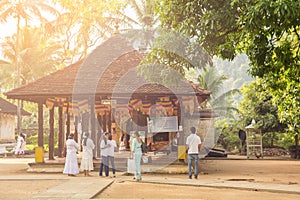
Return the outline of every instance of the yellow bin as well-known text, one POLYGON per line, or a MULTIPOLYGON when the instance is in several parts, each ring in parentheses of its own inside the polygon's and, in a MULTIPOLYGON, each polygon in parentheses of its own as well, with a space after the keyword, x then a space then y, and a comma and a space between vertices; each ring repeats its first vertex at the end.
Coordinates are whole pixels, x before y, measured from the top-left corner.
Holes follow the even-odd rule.
POLYGON ((178 148, 178 160, 185 160, 186 158, 186 146, 184 145, 179 145, 178 148))
POLYGON ((38 163, 44 162, 44 148, 42 147, 36 147, 35 150, 35 162, 38 163))

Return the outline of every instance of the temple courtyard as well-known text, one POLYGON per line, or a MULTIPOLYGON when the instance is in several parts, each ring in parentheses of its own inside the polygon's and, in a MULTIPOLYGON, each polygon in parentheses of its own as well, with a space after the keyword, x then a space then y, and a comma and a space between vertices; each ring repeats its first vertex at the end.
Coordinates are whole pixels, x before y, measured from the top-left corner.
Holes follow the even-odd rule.
POLYGON ((116 177, 99 177, 97 171, 92 172, 92 177, 84 177, 83 173, 74 177, 69 177, 58 172, 30 172, 28 163, 34 162, 34 158, 30 156, 23 158, 11 158, 13 157, 0 158, 0 193, 1 199, 96 199, 200 199, 211 200, 218 199, 227 200, 241 199, 246 200, 269 199, 275 200, 278 199, 292 200, 300 198, 300 161, 286 158, 269 158, 248 160, 241 156, 234 156, 232 155, 225 159, 210 159, 200 160, 200 174, 198 180, 188 179, 185 173, 187 169, 187 165, 176 165, 166 166, 158 172, 146 173, 154 166, 148 165, 142 165, 143 173, 141 182, 135 182, 132 175, 128 175, 126 172, 118 171, 116 177))

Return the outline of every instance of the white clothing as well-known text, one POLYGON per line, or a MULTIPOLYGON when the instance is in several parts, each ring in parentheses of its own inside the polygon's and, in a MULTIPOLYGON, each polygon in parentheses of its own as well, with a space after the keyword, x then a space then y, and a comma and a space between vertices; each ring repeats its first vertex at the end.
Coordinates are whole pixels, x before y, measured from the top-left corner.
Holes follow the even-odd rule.
POLYGON ((82 142, 82 147, 83 147, 81 163, 80 168, 82 170, 88 170, 90 171, 94 169, 93 164, 93 150, 95 147, 94 143, 93 142, 90 138, 87 138, 86 145, 83 144, 84 140, 82 142))
POLYGON ((201 144, 201 140, 199 136, 195 134, 191 134, 187 137, 186 144, 188 147, 188 154, 198 154, 199 152, 198 145, 201 144))
POLYGON ((114 157, 114 153, 115 147, 117 147, 115 140, 108 140, 108 144, 111 146, 107 149, 107 155, 113 157, 114 157))
POLYGON ((101 156, 105 156, 105 158, 108 154, 108 149, 110 148, 107 147, 108 143, 108 139, 107 141, 106 139, 107 143, 106 145, 104 139, 102 139, 100 145, 101 152, 100 150, 100 152, 101 156))
POLYGON ((63 172, 65 174, 79 174, 79 171, 77 157, 77 153, 76 155, 78 148, 79 150, 79 146, 74 139, 69 139, 66 141, 67 153, 65 161, 65 164, 63 172))
POLYGON ((15 155, 20 154, 24 154, 25 149, 25 145, 26 143, 23 137, 19 135, 17 139, 17 144, 15 150, 15 155))

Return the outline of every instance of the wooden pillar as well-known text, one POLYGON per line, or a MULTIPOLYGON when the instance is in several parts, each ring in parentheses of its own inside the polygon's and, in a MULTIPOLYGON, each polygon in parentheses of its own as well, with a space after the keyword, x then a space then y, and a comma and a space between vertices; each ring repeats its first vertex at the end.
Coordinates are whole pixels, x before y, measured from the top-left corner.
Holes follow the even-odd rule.
POLYGON ((62 153, 64 146, 64 140, 63 125, 63 109, 61 105, 58 110, 59 114, 58 124, 59 128, 58 137, 58 156, 63 158, 62 153))
POLYGON ((94 98, 91 98, 90 101, 90 108, 91 108, 90 112, 91 110, 90 115, 92 116, 90 116, 91 132, 91 138, 94 142, 96 131, 95 116, 95 103, 94 98))
POLYGON ((66 137, 67 139, 70 134, 70 123, 71 125, 70 118, 70 113, 68 111, 67 109, 67 113, 66 128, 66 137))
POLYGON ((81 122, 82 128, 82 132, 88 132, 89 130, 89 113, 87 112, 88 113, 83 113, 82 116, 82 124, 81 122))
MULTIPOLYGON (((96 125, 95 121, 96 123, 95 114, 95 97, 92 96, 90 99, 90 116, 91 132, 91 138, 94 142, 95 145, 96 143, 96 125)), ((93 152, 94 152, 93 154, 95 157, 96 153, 96 148, 94 148, 93 152)))
POLYGON ((50 130, 49 137, 49 160, 54 160, 54 107, 50 110, 49 111, 49 126, 50 130))
POLYGON ((105 133, 107 130, 107 119, 106 115, 103 115, 102 118, 102 128, 105 133))
POLYGON ((96 143, 96 149, 95 147, 96 151, 96 154, 99 158, 100 156, 100 141, 102 134, 102 120, 100 115, 97 115, 97 134, 96 141, 95 145, 96 143))
POLYGON ((78 141, 78 116, 75 116, 75 120, 74 124, 75 128, 74 131, 75 129, 74 135, 74 139, 77 143, 78 141))
POLYGON ((185 145, 185 141, 184 140, 185 137, 184 128, 185 130, 184 125, 184 118, 181 117, 182 114, 184 114, 182 109, 183 109, 183 108, 182 104, 183 105, 181 100, 179 100, 178 109, 178 123, 179 121, 178 125, 182 127, 183 130, 181 131, 179 131, 179 135, 180 133, 178 140, 178 145, 185 145))
POLYGON ((111 109, 107 116, 108 117, 107 121, 108 125, 108 130, 111 134, 112 132, 112 118, 111 109))
POLYGON ((44 146, 43 137, 43 103, 39 102, 38 105, 38 145, 39 147, 43 147, 44 146))

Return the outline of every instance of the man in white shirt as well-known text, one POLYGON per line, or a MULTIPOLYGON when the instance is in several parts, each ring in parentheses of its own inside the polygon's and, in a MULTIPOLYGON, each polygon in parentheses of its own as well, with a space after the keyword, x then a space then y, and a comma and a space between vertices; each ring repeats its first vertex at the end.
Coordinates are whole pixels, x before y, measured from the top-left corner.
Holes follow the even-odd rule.
POLYGON ((201 145, 201 141, 200 137, 196 135, 196 129, 195 127, 191 127, 190 129, 191 133, 187 138, 186 140, 186 144, 188 160, 188 171, 189 179, 192 179, 192 172, 191 170, 192 160, 194 160, 194 176, 196 180, 198 177, 198 156, 200 149, 201 145))

